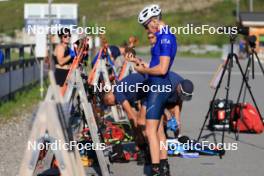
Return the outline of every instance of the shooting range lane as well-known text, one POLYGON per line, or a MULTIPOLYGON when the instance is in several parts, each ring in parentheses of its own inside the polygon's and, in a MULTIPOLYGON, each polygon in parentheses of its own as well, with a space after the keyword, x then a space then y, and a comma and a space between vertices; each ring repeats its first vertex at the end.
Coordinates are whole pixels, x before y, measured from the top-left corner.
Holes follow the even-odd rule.
MULTIPOLYGON (((233 133, 226 132, 225 141, 227 143, 238 143, 238 151, 227 151, 222 160, 215 156, 201 156, 197 159, 184 159, 177 157, 170 157, 169 160, 172 175, 183 176, 203 176, 208 175, 212 176, 231 175, 235 175, 246 176, 254 174, 254 176, 263 176, 264 168, 260 166, 264 156, 264 137, 263 133, 259 135, 253 134, 240 134, 240 141, 235 141, 235 137, 233 133)), ((194 95, 192 101, 184 103, 182 114, 182 134, 189 136, 195 139, 197 138, 202 124, 209 106, 209 102, 211 99, 214 91, 209 88, 209 83, 218 65, 224 61, 217 59, 197 59, 193 58, 181 59, 177 58, 172 70, 180 74, 185 78, 192 80, 194 84, 194 95)), ((263 91, 264 85, 264 79, 259 69, 256 65, 256 77, 254 81, 250 79, 250 83, 252 90, 260 109, 261 113, 264 114, 264 95, 263 91)), ((143 168, 143 166, 138 166, 133 162, 126 164, 113 163, 113 170, 116 176, 122 176, 125 172, 127 176, 140 175, 144 175, 144 171, 148 171, 150 168, 143 168)), ((242 77, 238 74, 239 70, 235 64, 232 73, 230 96, 230 100, 236 100, 241 83, 242 77)), ((227 77, 225 77, 222 84, 223 86, 219 91, 219 98, 223 98, 225 94, 224 87, 226 84, 227 77)), ((216 137, 218 142, 221 142, 221 132, 216 132, 216 137)), ((208 135, 212 134, 212 131, 204 130, 202 137, 208 135)), ((213 136, 209 136, 206 140, 214 142, 213 136)), ((246 61, 241 61, 244 70, 246 65, 246 61)), ((247 100, 250 101, 249 95, 247 92, 247 100)))
MULTIPOLYGON (((173 175, 183 176, 191 176, 196 175, 200 176, 209 175, 213 176, 226 175, 234 175, 247 176, 254 173, 254 176, 259 176, 263 175, 264 168, 261 165, 260 161, 262 161, 264 156, 264 135, 244 134, 240 134, 240 140, 238 143, 238 151, 228 151, 221 161, 217 156, 209 157, 204 155, 197 159, 183 159, 178 157, 174 157, 169 159, 171 166, 171 171, 173 175)), ((203 74, 206 73, 213 73, 222 61, 217 59, 181 59, 177 58, 173 67, 173 69, 184 77, 190 79, 194 82, 195 89, 194 93, 193 100, 184 104, 182 116, 182 134, 187 135, 193 138, 197 138, 200 129, 206 112, 208 110, 209 102, 212 96, 213 92, 209 87, 209 83, 212 77, 212 74, 203 74)), ((1 151, 1 160, 0 175, 13 175, 17 174, 22 157, 21 152, 27 143, 29 131, 23 132, 18 129, 22 128, 27 130, 30 124, 27 118, 18 124, 11 124, 18 127, 2 133, 8 127, 0 127, 1 137, 2 141, 6 141, 0 144, 1 151), (3 140, 7 137, 13 140, 3 140), (11 141, 20 141, 15 144, 11 141)), ((111 166, 115 176, 123 176, 125 174, 129 176, 143 175, 144 171, 148 171, 149 168, 143 168, 143 166, 137 166, 135 161, 130 163, 120 164, 115 163, 111 166)), ((264 80, 262 76, 259 75, 260 71, 258 67, 256 67, 256 80, 250 80, 253 92, 259 105, 262 115, 264 112, 264 94, 262 93, 264 85, 264 80)), ((234 100, 236 99, 241 82, 242 79, 240 75, 236 74, 232 75, 231 85, 230 98, 234 100)), ((236 142, 233 133, 230 134, 226 133, 226 142, 236 142)), ((218 97, 224 96, 224 87, 222 87, 218 97)), ((212 133, 205 129, 203 136, 212 133)), ((217 138, 219 142, 221 138, 220 133, 217 133, 217 138)), ((211 135, 208 140, 213 142, 213 138, 211 135)), ((237 73, 238 69, 234 68, 233 73, 237 73)), ((245 67, 245 63, 244 61, 240 63, 245 67)), ((225 85, 226 78, 225 78, 222 85, 225 85)))

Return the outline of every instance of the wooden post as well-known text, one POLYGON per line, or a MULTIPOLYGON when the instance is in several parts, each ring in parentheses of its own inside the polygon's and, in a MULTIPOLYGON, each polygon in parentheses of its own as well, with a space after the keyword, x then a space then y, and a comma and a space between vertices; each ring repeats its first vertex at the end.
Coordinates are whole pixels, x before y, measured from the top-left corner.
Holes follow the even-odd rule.
POLYGON ((24 46, 20 46, 19 49, 19 59, 22 64, 22 82, 23 88, 25 85, 25 64, 24 59, 25 61, 24 54, 24 46))

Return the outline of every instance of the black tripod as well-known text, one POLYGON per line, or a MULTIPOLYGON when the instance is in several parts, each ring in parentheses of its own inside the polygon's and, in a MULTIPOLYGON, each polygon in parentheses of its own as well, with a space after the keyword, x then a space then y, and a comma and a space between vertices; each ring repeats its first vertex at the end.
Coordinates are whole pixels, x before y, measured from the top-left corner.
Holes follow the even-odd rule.
POLYGON ((251 48, 252 65, 252 76, 254 80, 254 55, 256 58, 258 63, 264 77, 264 69, 261 63, 257 53, 255 49, 256 47, 256 37, 254 34, 252 37, 251 35, 248 39, 249 45, 251 48))
MULTIPOLYGON (((259 58, 256 51, 255 52, 256 44, 256 38, 255 36, 251 36, 249 37, 248 38, 248 43, 250 47, 251 51, 252 52, 248 51, 248 60, 244 75, 245 73, 247 80, 249 80, 250 68, 251 66, 252 75, 252 79, 256 78, 255 77, 255 72, 254 55, 256 58, 258 63, 264 77, 264 70, 259 58)), ((243 79, 242 82, 241 86, 237 100, 237 103, 239 103, 242 93, 243 88, 245 83, 243 79)), ((243 102, 245 102, 246 89, 246 87, 244 91, 243 102)))
MULTIPOLYGON (((226 89, 225 106, 224 105, 225 112, 225 116, 223 121, 225 121, 227 118, 228 101, 229 97, 230 85, 231 75, 233 64, 233 59, 235 59, 237 65, 243 78, 244 83, 245 83, 248 90, 250 94, 256 108, 262 120, 263 120, 258 107, 256 103, 255 99, 251 90, 251 88, 246 78, 246 75, 245 75, 239 62, 238 56, 234 53, 234 44, 236 37, 236 35, 234 35, 230 34, 230 40, 231 50, 225 63, 224 68, 217 86, 216 90, 214 94, 211 103, 210 101, 210 106, 208 111, 205 117, 205 119, 199 134, 197 141, 199 141, 201 137, 203 131, 207 120, 208 120, 210 112, 211 112, 213 106, 213 102, 215 101, 217 94, 221 86, 222 81, 225 74, 226 70, 228 70, 228 77, 227 84, 225 88, 226 89)), ((222 148, 224 144, 225 130, 225 125, 223 125, 222 134, 222 148)), ((220 155, 220 158, 222 158, 222 155, 220 155)), ((230 115, 232 113, 229 113, 229 117, 230 115)))
MULTIPOLYGON (((259 58, 256 51, 255 52, 256 44, 256 37, 254 36, 249 36, 247 39, 249 47, 250 45, 250 51, 247 52, 248 58, 248 60, 246 68, 244 73, 246 77, 246 80, 249 81, 250 75, 250 67, 251 69, 252 75, 252 79, 256 78, 255 77, 255 64, 254 60, 255 60, 254 56, 255 56, 258 62, 260 68, 264 77, 264 70, 259 58)), ((245 82, 242 78, 242 81, 240 89, 236 103, 237 105, 240 101, 243 89, 244 88, 243 98, 242 102, 245 103, 246 93, 246 87, 244 87, 245 83, 245 82)), ((235 132, 236 140, 238 140, 238 134, 239 133, 235 132)), ((260 112, 259 113, 260 115, 260 112)))

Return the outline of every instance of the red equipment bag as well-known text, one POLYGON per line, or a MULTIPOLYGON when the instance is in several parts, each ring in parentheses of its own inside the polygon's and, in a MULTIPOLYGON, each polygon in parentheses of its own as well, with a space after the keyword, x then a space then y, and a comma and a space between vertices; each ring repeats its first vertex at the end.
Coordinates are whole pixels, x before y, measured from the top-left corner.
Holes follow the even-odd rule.
POLYGON ((107 122, 106 124, 106 128, 103 133, 102 131, 104 142, 108 145, 112 143, 120 142, 124 139, 125 135, 125 134, 124 130, 110 122, 107 122))
POLYGON ((248 103, 243 103, 245 104, 239 104, 234 107, 232 116, 231 121, 233 130, 239 132, 247 132, 258 133, 262 133, 264 129, 263 123, 260 117, 256 108, 252 105, 248 103))

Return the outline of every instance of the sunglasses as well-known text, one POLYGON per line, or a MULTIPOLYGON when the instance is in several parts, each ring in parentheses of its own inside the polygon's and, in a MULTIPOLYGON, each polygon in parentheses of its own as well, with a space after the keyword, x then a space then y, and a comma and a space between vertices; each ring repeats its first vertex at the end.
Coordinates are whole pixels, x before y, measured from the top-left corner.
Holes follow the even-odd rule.
POLYGON ((192 97, 193 93, 188 93, 184 91, 181 85, 180 84, 180 88, 181 92, 180 90, 180 95, 179 95, 182 100, 188 101, 192 99, 192 97))
POLYGON ((153 39, 155 37, 153 36, 148 36, 148 39, 153 39))
POLYGON ((70 39, 71 35, 63 35, 63 38, 65 38, 69 37, 70 39))

